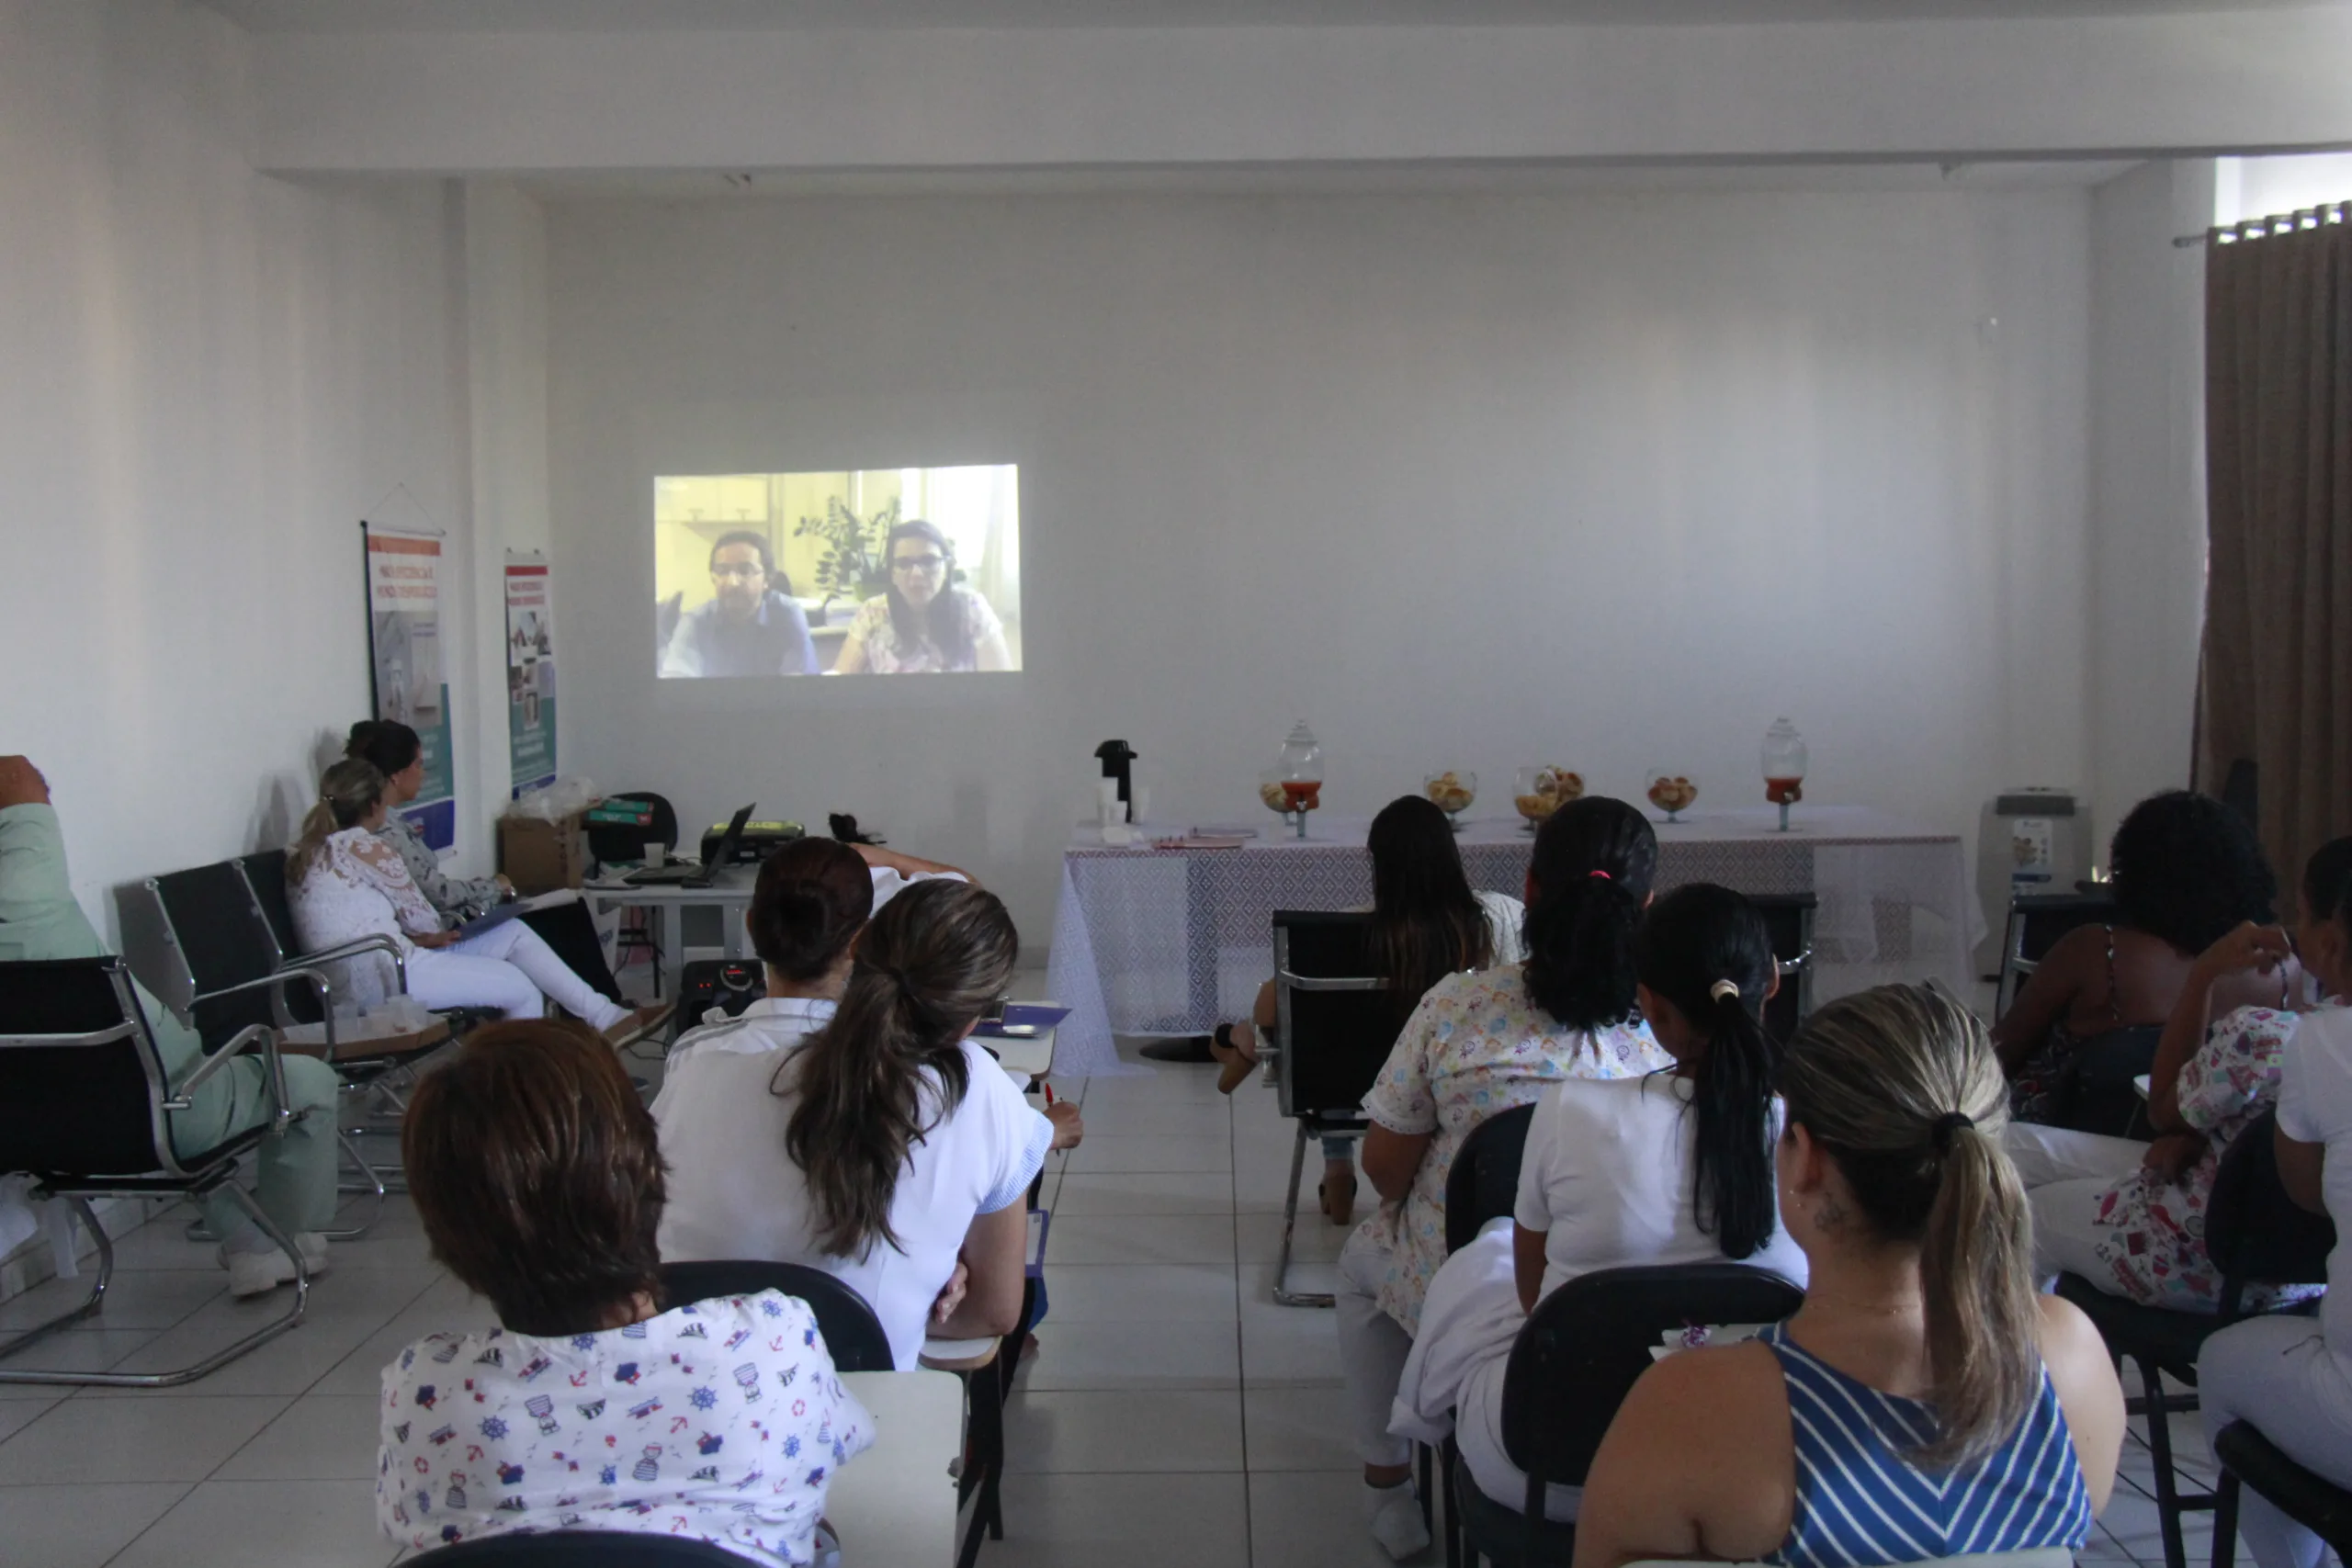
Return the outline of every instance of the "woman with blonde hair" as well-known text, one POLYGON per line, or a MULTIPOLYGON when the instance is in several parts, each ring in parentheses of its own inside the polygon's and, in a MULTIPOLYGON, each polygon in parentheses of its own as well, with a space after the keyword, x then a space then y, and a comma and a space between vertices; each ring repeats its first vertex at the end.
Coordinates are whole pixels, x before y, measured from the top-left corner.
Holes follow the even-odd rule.
POLYGON ((1958 1003, 1922 987, 1884 987, 1830 1003, 1811 1016, 1791 1044, 1780 1076, 1787 1128, 1775 1150, 1781 1218, 1810 1265, 1804 1306, 1750 1343, 1675 1354, 1645 1372, 1618 1413, 1588 1474, 1577 1539, 1577 1568, 1609 1568, 1644 1558, 1757 1559, 1792 1568, 1854 1568, 1966 1554, 2082 1546, 2112 1485, 2123 1429, 2122 1393, 2098 1332, 2071 1303, 2034 1293, 2030 1211, 1999 1138, 2007 1116, 2007 1087, 1981 1025, 1958 1003))
MULTIPOLYGON (((441 916, 419 891, 396 848, 375 836, 387 813, 387 779, 364 758, 345 758, 324 771, 319 796, 288 857, 287 883, 297 934, 306 951, 324 950, 367 936, 390 937, 403 953, 408 993, 427 1008, 489 1007, 509 1019, 539 1017, 549 998, 617 1043, 636 1038, 668 1016, 667 1005, 630 1010, 598 994, 520 921, 512 919, 474 935, 442 929, 441 916)), ((338 999, 368 1005, 386 998, 392 965, 381 953, 365 953, 337 963, 338 999)))

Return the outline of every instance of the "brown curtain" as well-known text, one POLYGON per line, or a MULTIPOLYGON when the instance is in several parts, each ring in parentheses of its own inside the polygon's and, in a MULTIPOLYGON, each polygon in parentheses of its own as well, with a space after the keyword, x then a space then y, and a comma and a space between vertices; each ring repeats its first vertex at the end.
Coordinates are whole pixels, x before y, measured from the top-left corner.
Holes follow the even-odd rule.
POLYGON ((2219 794, 2234 761, 2249 759, 2257 769, 2260 835, 2282 883, 2282 917, 2290 917, 2305 857, 2326 840, 2352 831, 2352 227, 2342 206, 2216 231, 2206 247, 2206 348, 2209 567, 2194 775, 2199 788, 2219 794))

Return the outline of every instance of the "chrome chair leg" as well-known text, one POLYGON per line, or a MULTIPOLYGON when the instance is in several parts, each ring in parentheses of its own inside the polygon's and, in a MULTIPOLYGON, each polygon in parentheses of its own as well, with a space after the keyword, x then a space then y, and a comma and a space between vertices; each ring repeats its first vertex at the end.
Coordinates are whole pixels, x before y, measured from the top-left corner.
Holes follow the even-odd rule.
POLYGON ((1287 1287, 1287 1273, 1292 1251, 1300 1183, 1308 1134, 1305 1120, 1298 1121, 1285 1203, 1283 1228, 1272 1295, 1275 1303, 1293 1307, 1329 1308, 1335 1306, 1335 1298, 1329 1293, 1291 1292, 1287 1287))
MULTIPOLYGON (((97 1242, 100 1272, 88 1299, 72 1311, 0 1346, 0 1382, 44 1385, 164 1388, 182 1385, 203 1377, 262 1344, 299 1325, 306 1311, 309 1273, 294 1243, 262 1210, 243 1188, 231 1179, 217 1184, 293 1263, 295 1297, 287 1312, 195 1364, 170 1371, 143 1373, 96 1371, 38 1371, 6 1367, 5 1358, 71 1322, 97 1311, 113 1269, 113 1247, 82 1195, 62 1194, 97 1242)), ((187 1195, 192 1202, 209 1193, 191 1191, 187 1195)))

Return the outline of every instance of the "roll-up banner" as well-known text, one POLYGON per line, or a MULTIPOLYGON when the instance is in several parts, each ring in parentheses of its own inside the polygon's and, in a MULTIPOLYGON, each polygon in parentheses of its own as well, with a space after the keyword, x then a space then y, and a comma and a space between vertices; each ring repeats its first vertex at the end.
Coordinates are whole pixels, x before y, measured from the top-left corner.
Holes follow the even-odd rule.
POLYGON ((542 555, 508 553, 505 570, 506 639, 512 795, 518 796, 529 789, 550 784, 557 776, 556 685, 551 635, 550 574, 542 555))
POLYGON ((401 813, 417 826, 427 845, 440 852, 454 843, 454 777, 449 706, 440 634, 439 577, 443 558, 440 537, 363 525, 368 585, 375 716, 411 726, 422 740, 424 777, 421 793, 401 813))

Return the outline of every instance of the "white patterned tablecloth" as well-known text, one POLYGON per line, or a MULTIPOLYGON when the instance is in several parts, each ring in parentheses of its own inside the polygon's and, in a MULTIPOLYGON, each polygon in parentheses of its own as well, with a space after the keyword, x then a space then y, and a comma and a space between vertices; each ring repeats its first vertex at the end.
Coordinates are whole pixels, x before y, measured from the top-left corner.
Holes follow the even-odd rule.
MULTIPOLYGON (((1048 970, 1048 994, 1072 1011, 1057 1031, 1055 1072, 1072 1076, 1119 1071, 1113 1036, 1206 1033, 1217 1021, 1242 1018, 1271 970, 1270 918, 1276 908, 1338 909, 1370 902, 1367 819, 1315 815, 1306 840, 1267 827, 1239 849, 1152 849, 1148 835, 1183 829, 1146 827, 1135 847, 1106 848, 1095 829, 1082 828, 1065 853, 1048 970)), ((1892 979, 1938 978, 1963 997, 1970 994, 1973 950, 1985 929, 1958 834, 1927 829, 1860 807, 1799 807, 1790 833, 1779 832, 1773 809, 1688 812, 1680 823, 1656 822, 1661 849, 1657 889, 1706 880, 1750 893, 1813 892, 1817 899, 1814 998, 1816 1003, 1892 979)), ((1514 819, 1465 821, 1458 840, 1473 887, 1521 893, 1532 839, 1514 819)))

